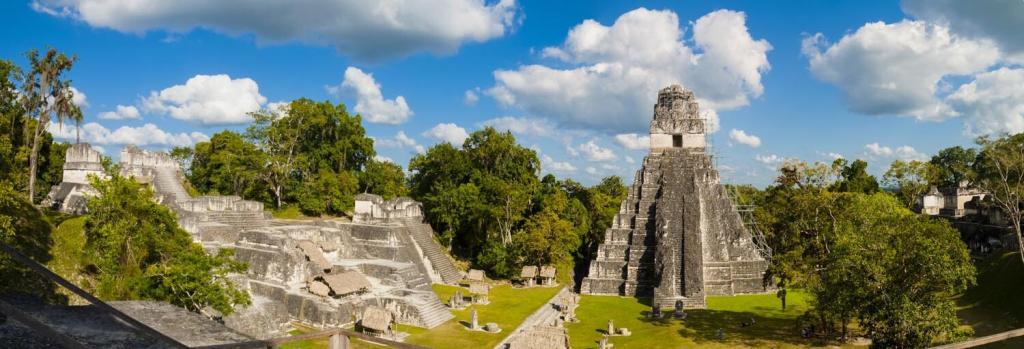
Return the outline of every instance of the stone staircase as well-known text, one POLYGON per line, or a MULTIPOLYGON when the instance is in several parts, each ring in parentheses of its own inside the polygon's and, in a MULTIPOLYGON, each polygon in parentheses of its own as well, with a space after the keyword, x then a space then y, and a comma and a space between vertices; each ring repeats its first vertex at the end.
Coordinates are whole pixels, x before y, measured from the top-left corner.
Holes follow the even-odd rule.
POLYGON ((443 251, 441 246, 434 238, 434 233, 430 225, 423 223, 420 224, 410 225, 408 229, 415 242, 430 262, 435 271, 440 275, 443 282, 447 284, 454 284, 461 280, 462 276, 447 253, 443 251))
POLYGON ((181 183, 178 177, 177 169, 169 167, 154 167, 154 173, 153 186, 155 191, 160 195, 166 198, 167 203, 175 203, 187 200, 191 198, 181 183))
POLYGON ((629 187, 626 199, 621 203, 619 212, 614 218, 611 227, 605 232, 605 242, 599 245, 598 253, 595 260, 591 261, 588 274, 581 286, 581 293, 594 294, 641 296, 652 296, 654 285, 650 282, 653 276, 652 263, 654 259, 655 242, 652 236, 648 236, 648 217, 653 215, 658 191, 658 180, 661 175, 660 154, 650 154, 645 159, 643 166, 637 172, 633 184, 629 187))
POLYGON ((405 284, 407 288, 412 289, 428 291, 431 291, 430 283, 430 279, 421 273, 415 265, 411 264, 395 272, 396 275, 400 277, 405 284))
POLYGON ((417 309, 420 318, 423 323, 423 327, 428 328, 434 328, 446 322, 454 317, 447 307, 438 299, 434 293, 430 292, 425 292, 407 298, 409 305, 417 309))

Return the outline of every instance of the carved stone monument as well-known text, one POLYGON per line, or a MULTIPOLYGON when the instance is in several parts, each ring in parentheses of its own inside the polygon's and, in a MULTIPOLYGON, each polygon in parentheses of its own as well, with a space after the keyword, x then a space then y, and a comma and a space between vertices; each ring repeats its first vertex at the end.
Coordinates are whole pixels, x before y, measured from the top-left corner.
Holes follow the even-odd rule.
POLYGON ((653 303, 668 307, 680 300, 686 308, 705 308, 705 295, 727 295, 764 292, 763 279, 769 251, 756 245, 723 185, 719 184, 719 176, 706 149, 705 136, 705 122, 694 94, 676 84, 660 90, 650 126, 651 148, 613 221, 581 287, 581 294, 622 295, 653 298, 653 303))

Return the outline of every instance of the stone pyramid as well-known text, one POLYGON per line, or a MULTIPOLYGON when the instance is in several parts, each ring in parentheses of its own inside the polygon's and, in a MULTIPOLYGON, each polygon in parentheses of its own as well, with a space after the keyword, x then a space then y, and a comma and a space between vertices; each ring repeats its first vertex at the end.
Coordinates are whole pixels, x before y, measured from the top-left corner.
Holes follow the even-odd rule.
POLYGON ((686 308, 704 308, 706 295, 728 295, 763 292, 767 290, 763 280, 770 256, 756 245, 719 178, 710 155, 706 153, 705 122, 693 93, 677 85, 660 90, 650 128, 651 148, 635 178, 597 253, 596 259, 590 263, 588 276, 582 281, 581 292, 585 294, 653 297, 653 302, 669 309, 681 300, 686 308))

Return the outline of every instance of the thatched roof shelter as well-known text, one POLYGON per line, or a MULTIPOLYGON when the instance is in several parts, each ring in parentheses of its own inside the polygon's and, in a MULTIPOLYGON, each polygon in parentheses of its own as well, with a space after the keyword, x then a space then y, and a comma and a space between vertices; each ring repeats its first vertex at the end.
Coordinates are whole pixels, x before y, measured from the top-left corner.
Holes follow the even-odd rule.
POLYGON ((387 332, 390 328, 392 320, 392 314, 386 309, 376 306, 368 306, 363 312, 360 325, 364 328, 379 332, 387 332))
POLYGON ((474 269, 470 269, 467 274, 466 279, 473 282, 480 282, 484 281, 484 277, 485 275, 483 271, 482 270, 474 269))
POLYGON ((311 241, 307 240, 302 240, 298 242, 297 246, 303 253, 308 260, 314 262, 317 266, 317 267, 325 270, 331 268, 332 264, 327 261, 319 247, 311 241))
POLYGON ((480 282, 478 283, 471 283, 469 287, 470 293, 476 295, 489 295, 489 285, 485 283, 480 282))
POLYGON ((520 278, 525 279, 531 278, 535 278, 537 276, 538 272, 538 267, 536 266, 524 266, 521 271, 520 278))
POLYGON ((556 273, 556 268, 552 266, 542 266, 540 270, 540 276, 543 278, 554 278, 556 273))
POLYGON ((333 293, 337 296, 344 296, 350 294, 367 290, 372 287, 370 283, 363 275, 356 271, 347 270, 339 273, 327 274, 322 276, 323 280, 327 283, 333 293))

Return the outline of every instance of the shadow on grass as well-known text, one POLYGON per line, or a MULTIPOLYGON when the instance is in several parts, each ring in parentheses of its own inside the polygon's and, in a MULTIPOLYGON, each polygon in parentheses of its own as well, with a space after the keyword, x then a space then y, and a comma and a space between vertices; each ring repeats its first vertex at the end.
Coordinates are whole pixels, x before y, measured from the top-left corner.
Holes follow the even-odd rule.
POLYGON ((800 337, 798 321, 793 318, 786 318, 759 316, 751 312, 742 312, 700 309, 688 310, 686 320, 672 319, 640 319, 643 321, 657 325, 663 324, 667 326, 673 323, 681 323, 685 325, 677 332, 682 336, 693 339, 697 344, 710 342, 719 343, 726 342, 739 343, 749 346, 757 346, 765 341, 771 341, 799 345, 815 344, 819 345, 824 344, 800 337), (721 328, 724 340, 719 338, 719 329, 721 328))

